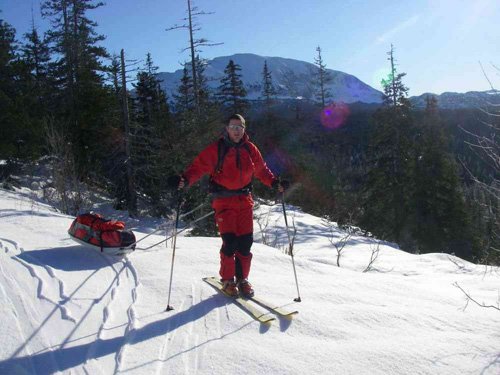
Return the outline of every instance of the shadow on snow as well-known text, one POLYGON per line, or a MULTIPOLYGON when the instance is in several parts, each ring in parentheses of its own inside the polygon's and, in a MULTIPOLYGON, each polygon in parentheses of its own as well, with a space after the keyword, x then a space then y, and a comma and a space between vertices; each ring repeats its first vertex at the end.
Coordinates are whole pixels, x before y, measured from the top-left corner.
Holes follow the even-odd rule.
POLYGON ((25 251, 17 256, 27 262, 38 266, 42 265, 46 265, 52 268, 64 271, 96 270, 110 265, 110 263, 120 262, 123 258, 118 256, 110 256, 105 254, 101 254, 98 249, 96 250, 90 248, 82 245, 76 245, 74 246, 25 251))
POLYGON ((19 374, 32 373, 34 369, 37 374, 50 374, 56 371, 63 371, 83 364, 89 360, 99 358, 113 353, 117 353, 124 344, 132 345, 166 334, 203 317, 210 311, 226 304, 225 299, 215 295, 202 301, 186 310, 178 313, 167 318, 150 323, 141 328, 130 331, 127 336, 118 337, 109 339, 101 339, 81 345, 65 348, 54 349, 32 355, 28 355, 7 359, 0 362, 0 373, 9 374, 19 374), (91 348, 99 348, 91 353, 91 348))

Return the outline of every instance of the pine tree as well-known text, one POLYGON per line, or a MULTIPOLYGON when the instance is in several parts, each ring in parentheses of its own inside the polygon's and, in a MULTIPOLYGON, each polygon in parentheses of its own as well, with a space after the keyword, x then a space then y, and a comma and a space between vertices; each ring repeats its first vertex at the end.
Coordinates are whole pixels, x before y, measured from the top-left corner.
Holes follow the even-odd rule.
POLYGON ((364 195, 362 226, 379 237, 397 242, 404 248, 408 250, 416 250, 416 244, 414 234, 414 222, 412 218, 412 206, 414 166, 414 151, 413 146, 414 128, 410 102, 406 98, 407 89, 401 80, 404 74, 395 74, 393 51, 391 47, 390 56, 391 64, 393 73, 385 83, 384 107, 376 112, 374 116, 375 124, 368 156, 371 161, 365 186, 364 195), (396 97, 395 101, 389 100, 396 97))
POLYGON ((276 91, 273 84, 271 72, 269 70, 267 64, 267 60, 265 60, 262 75, 263 79, 262 80, 262 90, 261 94, 264 99, 264 104, 267 112, 269 112, 274 98, 276 95, 276 91))
POLYGON ((160 86, 161 81, 156 76, 158 68, 154 65, 150 54, 148 52, 144 69, 137 74, 137 82, 134 86, 136 91, 135 104, 135 120, 132 127, 133 140, 132 147, 133 164, 135 167, 137 187, 150 198, 153 205, 160 209, 160 200, 162 192, 162 178, 165 168, 162 154, 165 144, 170 124, 170 114, 166 96, 160 86))
POLYGON ((67 130, 70 134, 76 156, 79 173, 85 174, 96 167, 106 152, 102 142, 95 142, 95 140, 106 138, 109 130, 106 122, 109 91, 104 87, 103 73, 106 69, 102 63, 102 59, 108 56, 106 50, 97 44, 104 40, 104 36, 97 34, 95 30, 97 24, 86 16, 88 12, 103 6, 103 2, 95 2, 91 0, 45 0, 42 4, 42 15, 52 21, 52 29, 47 33, 51 48, 56 58, 52 66, 51 73, 57 84, 57 115, 65 119, 67 130))
POLYGON ((16 148, 16 142, 18 138, 18 127, 16 119, 15 99, 17 95, 15 81, 15 68, 16 52, 15 29, 9 24, 0 18, 0 125, 0 158, 6 158, 15 154, 16 148))
POLYGON ((241 71, 241 67, 232 60, 230 60, 224 71, 224 77, 220 80, 221 84, 218 89, 218 98, 226 111, 233 113, 244 113, 249 105, 248 101, 245 99, 247 94, 243 82, 239 73, 241 71))
POLYGON ((415 175, 414 179, 415 193, 413 200, 416 226, 415 237, 418 244, 419 251, 423 253, 432 252, 439 252, 454 253, 460 257, 472 260, 475 249, 475 244, 472 236, 470 224, 463 194, 460 185, 457 166, 454 158, 449 151, 449 141, 444 132, 444 128, 439 113, 436 97, 428 97, 426 109, 422 121, 418 123, 418 131, 414 141, 415 149, 415 175))
POLYGON ((207 64, 207 60, 202 58, 197 54, 195 61, 196 72, 198 88, 198 97, 199 107, 201 112, 205 111, 210 104, 211 100, 211 91, 208 85, 208 80, 205 73, 206 68, 207 64))
POLYGON ((25 63, 30 76, 30 89, 35 100, 33 104, 36 108, 37 112, 36 116, 41 119, 56 108, 52 108, 51 94, 53 82, 49 77, 51 56, 49 46, 46 38, 41 38, 33 22, 31 31, 24 35, 26 41, 22 48, 22 58, 25 63))
POLYGON ((389 55, 388 59, 390 62, 391 68, 391 72, 387 79, 382 79, 381 83, 384 88, 384 92, 383 99, 385 105, 391 107, 411 108, 409 102, 407 98, 408 92, 408 88, 403 84, 402 80, 406 75, 406 73, 398 73, 396 69, 396 62, 394 58, 394 48, 391 43, 391 50, 387 54, 389 55))
POLYGON ((194 108, 194 94, 192 80, 187 67, 184 63, 183 74, 179 85, 177 88, 177 93, 173 94, 174 100, 174 107, 176 113, 181 113, 185 112, 194 108))
POLYGON ((314 61, 318 69, 315 74, 315 78, 317 89, 316 97, 320 102, 323 109, 326 105, 326 101, 331 95, 330 91, 328 90, 327 85, 333 80, 326 68, 326 65, 322 58, 320 45, 316 48, 317 56, 314 61))
POLYGON ((50 87, 49 78, 49 64, 51 59, 49 47, 46 39, 41 39, 36 28, 33 23, 31 32, 25 34, 25 38, 26 42, 22 48, 23 58, 34 80, 34 88, 39 101, 47 105, 50 87))
POLYGON ((156 123, 158 118, 168 120, 169 116, 169 110, 168 103, 165 92, 161 89, 160 85, 161 81, 157 77, 158 67, 153 64, 152 58, 149 52, 146 57, 144 69, 137 74, 137 79, 138 83, 133 85, 136 90, 137 114, 139 121, 143 124, 152 125, 156 123))
POLYGON ((129 194, 129 187, 134 184, 128 182, 128 168, 130 168, 130 175, 132 175, 133 165, 129 164, 130 158, 127 157, 126 146, 126 137, 130 135, 130 130, 127 135, 125 132, 125 116, 121 77, 121 59, 119 55, 114 54, 111 59, 107 74, 108 89, 110 93, 107 108, 107 120, 108 124, 111 128, 111 136, 107 144, 108 150, 108 155, 104 161, 102 171, 103 177, 110 182, 109 187, 110 193, 114 199, 114 208, 121 210, 129 210, 129 214, 133 215, 136 211, 136 196, 133 194, 129 194))
POLYGON ((24 34, 25 42, 21 45, 19 58, 16 63, 18 76, 16 80, 18 88, 18 114, 23 116, 25 120, 22 131, 20 135, 25 149, 25 156, 37 157, 42 150, 44 145, 43 138, 43 130, 45 121, 55 109, 51 101, 52 82, 49 76, 50 53, 46 40, 40 39, 33 22, 31 32, 24 34))

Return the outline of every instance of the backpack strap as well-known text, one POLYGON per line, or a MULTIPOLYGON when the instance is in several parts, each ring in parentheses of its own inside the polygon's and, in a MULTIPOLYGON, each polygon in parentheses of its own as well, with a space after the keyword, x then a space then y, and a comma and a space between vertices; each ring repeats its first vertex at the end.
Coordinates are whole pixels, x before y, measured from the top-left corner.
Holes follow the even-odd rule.
MULTIPOLYGON (((216 166, 214 170, 214 174, 217 174, 221 172, 225 156, 229 150, 229 148, 225 143, 224 139, 222 137, 218 142, 218 157, 216 166)), ((252 155, 250 146, 248 142, 245 142, 242 146, 245 148, 249 155, 252 160, 252 155)))
POLYGON ((218 157, 216 166, 213 174, 217 174, 221 172, 224 159, 229 149, 230 148, 225 145, 225 141, 222 137, 218 142, 218 157))
POLYGON ((246 150, 247 151, 252 162, 253 162, 251 150, 250 145, 248 142, 245 142, 243 145, 243 146, 246 150))

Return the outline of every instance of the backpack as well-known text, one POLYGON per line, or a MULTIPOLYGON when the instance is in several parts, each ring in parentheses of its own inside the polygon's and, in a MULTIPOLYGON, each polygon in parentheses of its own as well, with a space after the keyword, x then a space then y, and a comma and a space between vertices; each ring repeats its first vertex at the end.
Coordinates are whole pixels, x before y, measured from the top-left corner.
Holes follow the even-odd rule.
MULTIPOLYGON (((230 147, 227 146, 225 141, 222 137, 218 142, 218 157, 216 166, 214 170, 214 174, 220 173, 222 171, 222 167, 224 160, 225 157, 230 147)), ((242 146, 248 153, 251 159, 251 153, 250 146, 246 141, 242 146)))
MULTIPOLYGON (((230 190, 221 185, 217 184, 211 176, 209 183, 209 191, 213 199, 222 197, 226 197, 238 195, 247 195, 251 193, 252 189, 252 182, 240 189, 234 190, 230 190)), ((230 147, 227 146, 225 141, 222 137, 218 142, 218 154, 217 163, 213 173, 213 175, 217 174, 222 172, 222 168, 225 157, 230 147)), ((250 146, 246 141, 242 146, 248 153, 251 160, 251 151, 250 146)))

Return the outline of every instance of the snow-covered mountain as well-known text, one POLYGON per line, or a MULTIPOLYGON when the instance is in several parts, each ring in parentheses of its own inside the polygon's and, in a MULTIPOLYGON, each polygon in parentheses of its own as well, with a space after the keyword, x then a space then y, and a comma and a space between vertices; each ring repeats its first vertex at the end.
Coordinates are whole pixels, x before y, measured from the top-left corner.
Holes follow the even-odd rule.
MULTIPOLYGON (((314 98, 313 76, 317 68, 313 63, 279 57, 264 57, 253 54, 237 54, 229 56, 219 57, 207 61, 206 70, 206 75, 209 79, 209 86, 215 90, 220 84, 220 80, 224 75, 224 70, 231 58, 235 63, 240 65, 242 78, 248 93, 248 98, 254 100, 261 97, 262 85, 262 73, 265 61, 267 61, 268 68, 271 73, 274 85, 277 91, 277 97, 283 99, 300 97, 307 98, 314 98)), ((372 103, 380 103, 382 93, 374 89, 354 76, 343 72, 328 69, 333 81, 328 85, 328 89, 332 95, 329 99, 349 103, 357 102, 372 103)), ((162 86, 170 97, 175 93, 182 77, 182 68, 172 73, 158 73, 158 77, 163 80, 162 86)))
MULTIPOLYGON (((166 313, 172 249, 163 244, 142 250, 164 239, 164 233, 149 235, 128 258, 111 257, 73 242, 66 232, 73 218, 40 201, 42 185, 34 181, 15 191, 0 190, 0 374, 233 374, 473 374, 500 374, 499 334, 500 312, 466 302, 465 296, 455 283, 481 302, 491 305, 498 304, 500 268, 472 264, 447 254, 412 255, 369 238, 354 235, 347 240, 338 267, 335 245, 348 237, 336 225, 307 214, 294 207, 288 207, 289 222, 297 228, 295 243, 295 261, 302 303, 292 302, 297 295, 290 256, 283 254, 287 239, 280 205, 260 205, 255 214, 256 240, 251 278, 257 294, 287 309, 298 309, 299 313, 292 321, 278 318, 269 326, 260 324, 224 296, 202 281, 202 277, 216 275, 218 271, 220 238, 178 237, 170 303, 175 309, 166 313), (369 271, 365 272, 373 254, 379 254, 369 271)), ((128 219, 128 224, 140 239, 163 223, 149 219, 128 219)), ((109 211, 110 217, 123 218, 123 212, 109 211)), ((96 205, 94 209, 100 212, 103 206, 96 205)))
POLYGON ((497 90, 490 90, 488 91, 472 91, 464 93, 446 92, 439 95, 427 93, 417 96, 410 97, 410 101, 415 108, 426 108, 426 101, 427 97, 437 97, 439 108, 448 109, 473 108, 484 108, 492 103, 497 105, 500 104, 500 92, 497 90))

